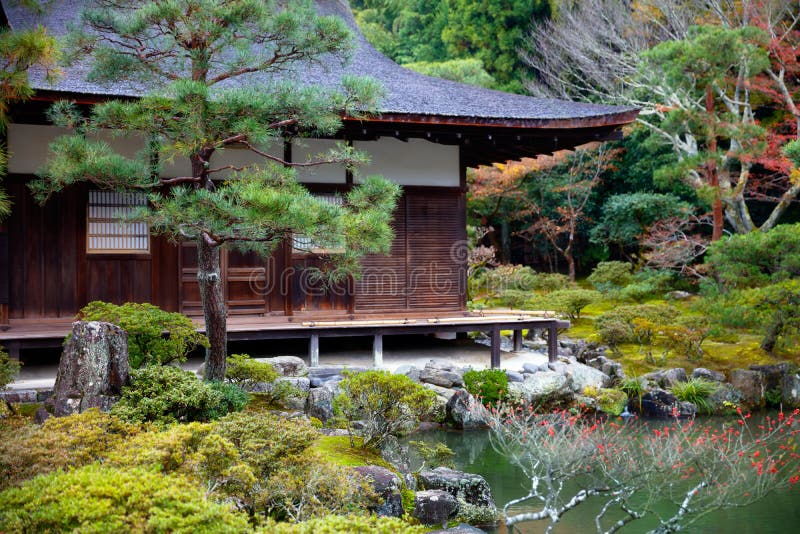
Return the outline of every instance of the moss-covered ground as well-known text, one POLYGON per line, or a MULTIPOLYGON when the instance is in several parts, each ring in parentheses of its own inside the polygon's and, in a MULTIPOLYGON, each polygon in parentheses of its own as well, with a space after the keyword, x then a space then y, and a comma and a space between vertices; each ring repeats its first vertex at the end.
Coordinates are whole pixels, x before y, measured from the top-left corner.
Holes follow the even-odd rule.
MULTIPOLYGON (((756 364, 769 364, 787 361, 791 361, 800 365, 800 347, 771 354, 760 349, 761 336, 758 332, 739 330, 729 332, 729 338, 724 341, 708 339, 701 345, 705 353, 700 361, 692 361, 682 355, 667 351, 667 347, 656 343, 649 349, 655 359, 656 364, 646 361, 646 353, 648 349, 635 344, 624 344, 617 347, 617 353, 610 355, 622 364, 626 374, 639 376, 666 367, 683 367, 687 369, 703 367, 724 372, 737 368, 744 368, 756 364)), ((580 319, 572 320, 570 329, 562 334, 566 337, 596 342, 601 342, 594 325, 595 319, 602 314, 619 306, 635 304, 605 299, 583 308, 580 319)), ((668 302, 680 310, 682 315, 690 316, 699 314, 693 307, 691 300, 668 302)), ((495 299, 482 299, 481 303, 484 308, 495 308, 503 306, 495 299)), ((666 304, 664 300, 657 299, 644 302, 648 304, 666 304)))

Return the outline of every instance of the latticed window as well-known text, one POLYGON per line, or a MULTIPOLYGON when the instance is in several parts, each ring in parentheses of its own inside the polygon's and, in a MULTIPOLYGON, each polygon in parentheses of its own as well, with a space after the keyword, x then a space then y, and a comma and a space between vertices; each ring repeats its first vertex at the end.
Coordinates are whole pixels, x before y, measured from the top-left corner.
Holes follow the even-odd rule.
POLYGON ((150 239, 148 225, 142 222, 129 222, 124 219, 137 209, 147 204, 147 198, 145 194, 136 192, 90 191, 88 207, 87 253, 148 253, 150 249, 150 239))
MULTIPOLYGON (((300 234, 293 236, 293 250, 295 253, 332 254, 343 253, 344 249, 335 248, 333 249, 324 247, 320 244, 315 242, 311 237, 300 234)), ((332 194, 314 194, 314 197, 334 205, 343 205, 344 200, 340 195, 332 194)))

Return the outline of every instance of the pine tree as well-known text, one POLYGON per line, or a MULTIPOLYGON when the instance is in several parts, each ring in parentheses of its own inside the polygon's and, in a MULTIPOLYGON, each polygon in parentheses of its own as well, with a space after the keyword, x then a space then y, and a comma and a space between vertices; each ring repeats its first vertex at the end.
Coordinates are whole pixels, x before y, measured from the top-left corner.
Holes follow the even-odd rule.
POLYGON ((220 265, 220 248, 233 247, 268 254, 280 243, 298 233, 325 247, 346 250, 329 258, 329 268, 318 274, 332 280, 357 270, 359 257, 368 252, 388 252, 393 234, 389 224, 400 188, 379 177, 369 177, 346 195, 341 206, 313 197, 296 179, 295 166, 335 163, 353 167, 365 158, 344 145, 309 162, 289 163, 264 148, 297 136, 333 136, 341 127, 341 115, 360 116, 374 109, 380 90, 371 80, 345 78, 337 91, 280 80, 275 74, 330 53, 344 57, 351 46, 351 33, 343 21, 335 17, 318 17, 310 1, 248 0, 99 0, 81 15, 82 27, 67 40, 73 57, 91 57, 90 80, 101 82, 131 81, 153 88, 150 93, 135 101, 114 100, 94 106, 87 118, 71 103, 57 103, 50 112, 54 124, 74 128, 76 133, 58 138, 51 146, 51 158, 31 188, 41 201, 74 182, 88 181, 102 188, 149 191, 149 206, 136 214, 157 234, 196 242, 198 253, 198 278, 209 345, 206 356, 205 379, 223 380, 226 366, 226 311, 220 265), (144 137, 149 142, 138 158, 125 158, 90 134, 102 129, 144 137), (262 164, 241 167, 230 165, 212 166, 212 156, 231 148, 244 148, 264 159, 262 164), (184 157, 191 162, 191 174, 172 178, 159 177, 162 163, 184 157), (219 178, 222 172, 234 172, 224 181, 219 178))

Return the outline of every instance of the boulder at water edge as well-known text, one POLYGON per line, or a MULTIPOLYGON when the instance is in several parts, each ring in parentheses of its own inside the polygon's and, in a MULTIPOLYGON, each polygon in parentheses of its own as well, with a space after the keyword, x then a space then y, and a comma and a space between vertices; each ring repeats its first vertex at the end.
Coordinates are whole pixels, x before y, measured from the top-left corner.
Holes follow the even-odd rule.
POLYGON ((449 519, 456 514, 458 507, 458 503, 455 497, 446 491, 438 490, 427 490, 415 492, 415 506, 412 516, 423 524, 430 525, 446 525, 449 519))
POLYGON ((458 499, 462 499, 470 505, 495 508, 495 503, 489 486, 485 479, 480 475, 458 471, 443 467, 437 468, 420 472, 418 476, 418 481, 421 487, 431 490, 444 490, 458 499))
POLYGON ((467 391, 463 389, 457 389, 447 402, 445 409, 445 422, 459 429, 470 429, 483 428, 488 426, 489 415, 487 409, 467 391))
POLYGON ((368 480, 371 484, 374 492, 383 499, 383 503, 376 507, 374 511, 381 516, 401 517, 403 514, 402 498, 400 492, 402 485, 399 477, 391 471, 383 467, 373 465, 354 467, 353 469, 368 480))
POLYGON ((54 390, 54 416, 64 416, 82 412, 90 408, 98 408, 106 412, 118 400, 122 387, 129 382, 129 369, 127 333, 117 326, 110 323, 78 321, 73 324, 72 331, 64 347, 58 369, 54 390))

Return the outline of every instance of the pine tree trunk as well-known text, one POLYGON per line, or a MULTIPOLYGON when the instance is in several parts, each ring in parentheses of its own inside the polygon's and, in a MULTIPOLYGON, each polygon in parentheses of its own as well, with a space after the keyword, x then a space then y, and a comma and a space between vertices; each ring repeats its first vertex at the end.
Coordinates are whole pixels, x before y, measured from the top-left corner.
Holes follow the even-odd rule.
POLYGON ((204 378, 208 380, 224 380, 226 368, 226 310, 221 273, 220 247, 210 244, 202 236, 197 240, 198 248, 198 280, 204 314, 206 333, 209 340, 209 346, 206 352, 204 378))

